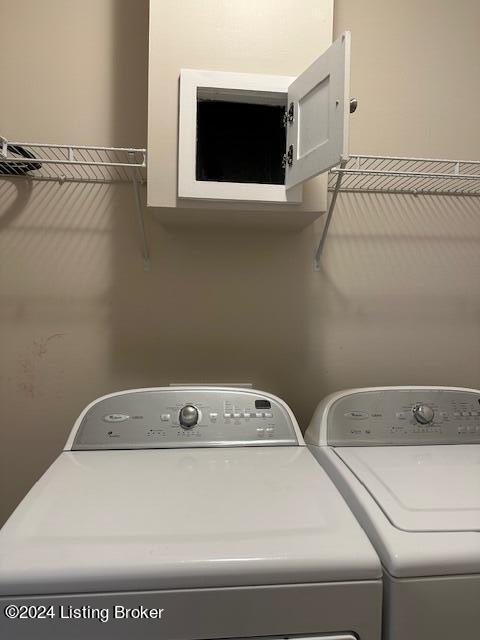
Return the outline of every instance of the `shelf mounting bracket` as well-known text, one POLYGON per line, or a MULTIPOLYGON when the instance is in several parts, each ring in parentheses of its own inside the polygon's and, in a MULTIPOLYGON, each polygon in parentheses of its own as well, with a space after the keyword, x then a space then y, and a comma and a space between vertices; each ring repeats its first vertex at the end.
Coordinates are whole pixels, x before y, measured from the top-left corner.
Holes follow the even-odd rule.
POLYGON ((321 271, 321 258, 328 233, 336 202, 337 197, 340 189, 343 176, 343 170, 347 163, 346 159, 340 163, 339 169, 341 170, 337 173, 337 178, 330 201, 325 222, 320 240, 315 252, 314 259, 314 271, 321 271))
POLYGON ((144 217, 144 209, 141 201, 140 190, 139 186, 140 182, 138 174, 136 169, 132 169, 132 181, 137 212, 137 217, 141 241, 144 265, 144 270, 149 271, 151 266, 149 246, 146 235, 144 217))

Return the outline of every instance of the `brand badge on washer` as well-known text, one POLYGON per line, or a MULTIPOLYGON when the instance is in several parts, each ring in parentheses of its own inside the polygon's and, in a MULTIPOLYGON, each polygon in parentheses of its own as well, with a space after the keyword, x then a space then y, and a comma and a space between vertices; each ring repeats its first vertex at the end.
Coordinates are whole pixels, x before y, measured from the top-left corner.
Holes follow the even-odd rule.
POLYGON ((130 416, 125 414, 108 414, 103 417, 103 421, 111 423, 122 422, 128 419, 129 419, 130 416))
POLYGON ((361 411, 357 410, 358 411, 350 411, 345 413, 344 415, 347 419, 358 420, 363 420, 368 418, 369 417, 369 413, 365 411, 361 411))

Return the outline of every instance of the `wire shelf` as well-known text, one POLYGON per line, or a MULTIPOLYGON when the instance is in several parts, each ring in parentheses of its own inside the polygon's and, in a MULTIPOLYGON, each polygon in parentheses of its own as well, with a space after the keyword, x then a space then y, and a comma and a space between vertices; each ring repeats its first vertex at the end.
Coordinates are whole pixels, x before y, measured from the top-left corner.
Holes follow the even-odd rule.
POLYGON ((12 142, 0 136, 0 178, 22 178, 31 180, 84 183, 97 183, 104 184, 129 182, 133 186, 144 264, 144 269, 148 271, 150 267, 150 256, 144 221, 144 212, 140 193, 139 184, 146 182, 147 157, 145 149, 70 145, 58 145, 38 143, 12 142))
POLYGON ((340 192, 350 192, 424 194, 480 196, 480 161, 468 161, 378 156, 356 155, 350 158, 343 167, 336 167, 329 172, 328 189, 334 192, 339 175, 341 174, 340 192))
POLYGON ((0 136, 0 177, 23 177, 36 180, 52 180, 62 182, 88 182, 107 183, 130 182, 134 179, 139 182, 146 182, 146 149, 69 145, 58 145, 10 141, 0 136))

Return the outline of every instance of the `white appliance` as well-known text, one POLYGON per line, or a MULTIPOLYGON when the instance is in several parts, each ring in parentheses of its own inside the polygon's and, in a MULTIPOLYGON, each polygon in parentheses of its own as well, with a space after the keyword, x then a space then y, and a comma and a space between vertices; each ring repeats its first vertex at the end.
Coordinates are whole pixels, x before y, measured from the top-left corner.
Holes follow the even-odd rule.
POLYGON ((348 390, 330 395, 319 404, 305 435, 305 440, 319 462, 332 478, 376 548, 384 568, 384 640, 447 640, 480 637, 480 390, 438 387, 382 387, 348 390))
POLYGON ((61 454, 18 507, 0 533, 0 636, 10 640, 84 638, 192 640, 199 638, 301 638, 329 640, 379 640, 381 629, 382 568, 371 544, 329 478, 307 450, 293 413, 283 401, 269 394, 249 389, 221 387, 171 387, 125 391, 102 397, 88 406, 79 417, 61 454), (7 619, 6 614, 26 611, 25 619, 7 619))

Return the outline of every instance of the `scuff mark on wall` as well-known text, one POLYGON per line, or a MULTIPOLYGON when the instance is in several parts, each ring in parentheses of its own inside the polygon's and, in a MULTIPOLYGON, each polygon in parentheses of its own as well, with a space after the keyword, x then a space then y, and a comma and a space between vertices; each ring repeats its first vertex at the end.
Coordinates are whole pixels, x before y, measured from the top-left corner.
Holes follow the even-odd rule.
POLYGON ((34 397, 35 393, 35 374, 33 364, 29 357, 24 359, 20 360, 19 365, 20 365, 21 373, 20 379, 17 384, 19 391, 32 398, 34 397))
POLYGON ((48 353, 48 346, 51 341, 62 337, 66 335, 65 333, 56 333, 50 335, 45 338, 41 338, 33 341, 29 355, 19 360, 19 364, 21 372, 17 381, 17 387, 19 391, 30 398, 34 398, 38 390, 37 386, 37 382, 39 375, 39 363, 44 356, 48 353))
POLYGON ((34 349, 31 351, 40 358, 44 356, 47 352, 48 348, 47 349, 48 343, 52 340, 57 339, 63 337, 66 333, 55 333, 43 339, 33 341, 34 349))

